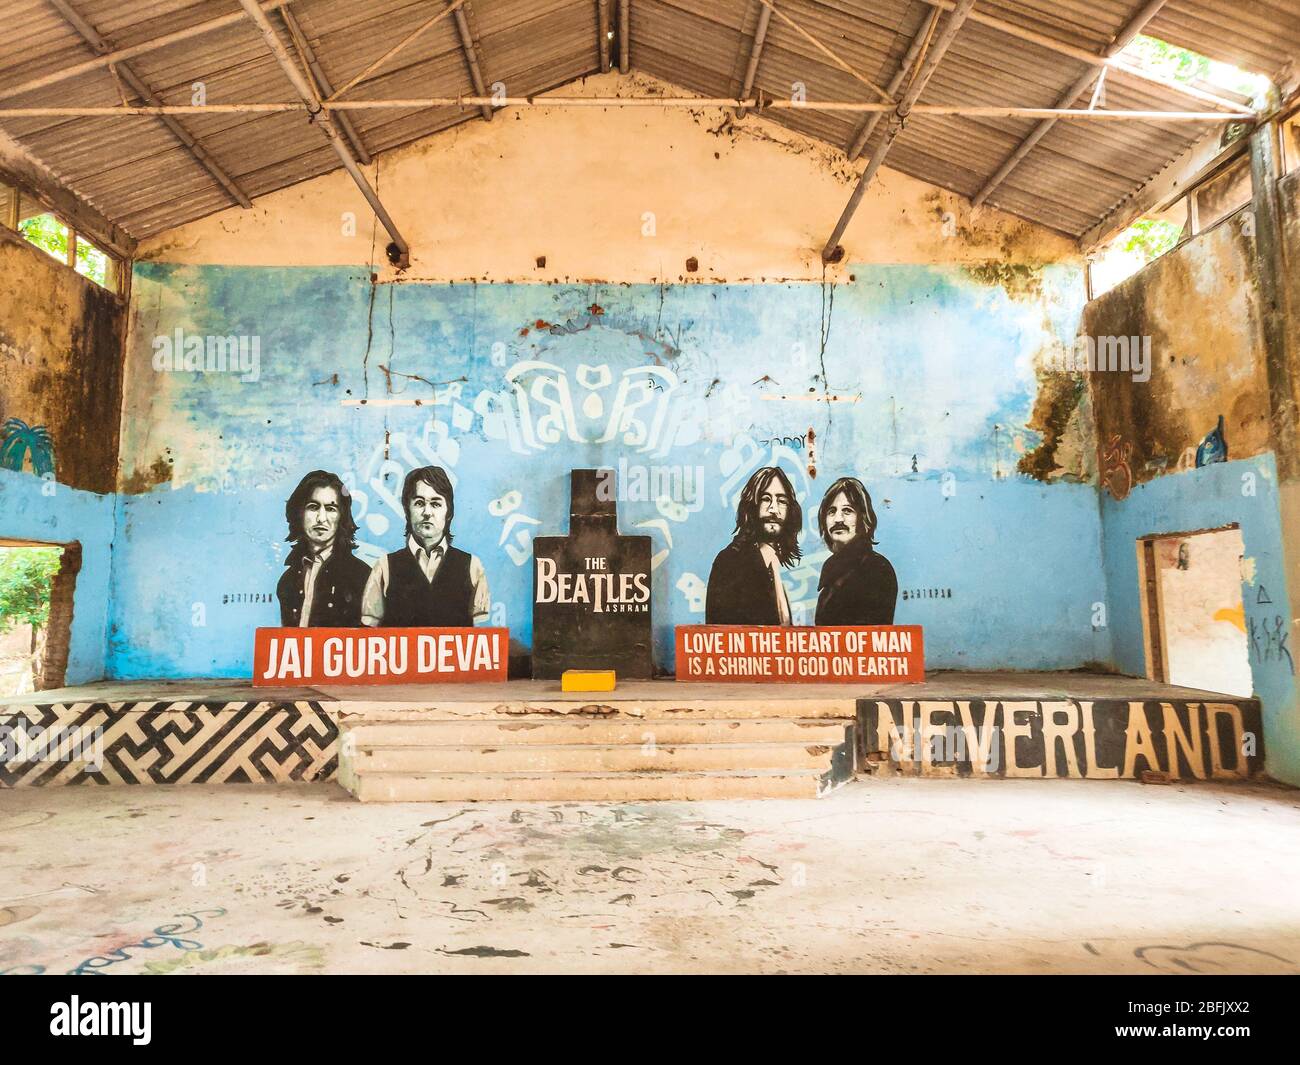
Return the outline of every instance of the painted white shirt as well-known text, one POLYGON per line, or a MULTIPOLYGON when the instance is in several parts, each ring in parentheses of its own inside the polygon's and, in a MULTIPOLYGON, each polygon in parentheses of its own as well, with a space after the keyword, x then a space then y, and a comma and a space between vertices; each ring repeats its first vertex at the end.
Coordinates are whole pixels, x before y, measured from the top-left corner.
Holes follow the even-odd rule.
POLYGON ((760 543, 760 550, 764 560, 770 571, 774 582, 779 614, 779 625, 786 626, 791 625, 791 611, 781 575, 781 569, 778 557, 775 550, 770 544, 760 543))
POLYGON ((330 558, 333 549, 332 544, 318 556, 309 553, 304 556, 304 595, 300 618, 299 627, 308 627, 314 599, 314 589, 317 577, 326 561, 330 558))
MULTIPOLYGON (((374 627, 380 625, 383 619, 389 579, 388 554, 383 554, 375 564, 367 581, 362 600, 362 625, 374 627)), ((473 619, 476 624, 488 620, 491 608, 490 594, 484 569, 478 557, 470 554, 469 576, 473 592, 473 619)), ((443 559, 447 546, 445 539, 427 551, 408 533, 406 544, 427 580, 432 581, 443 559)))

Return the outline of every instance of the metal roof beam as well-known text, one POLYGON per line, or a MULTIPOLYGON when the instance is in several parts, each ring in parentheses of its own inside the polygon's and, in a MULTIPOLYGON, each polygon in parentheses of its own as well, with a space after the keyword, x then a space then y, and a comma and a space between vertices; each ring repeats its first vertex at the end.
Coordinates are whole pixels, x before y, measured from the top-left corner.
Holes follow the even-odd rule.
MULTIPOLYGON (((1006 34, 1094 66, 1107 66, 1128 76, 1160 86, 1169 91, 1230 111, 1240 109, 1240 103, 1133 66, 1114 56, 1101 55, 1056 39, 1039 32, 982 12, 972 12, 970 21, 982 24, 1006 34)), ((958 5, 952 0, 921 0, 931 6, 951 12, 958 5)))
POLYGON ((459 10, 466 0, 452 0, 448 7, 436 13, 340 88, 330 95, 329 99, 334 100, 365 80, 385 63, 399 53, 415 40, 435 25, 459 10))
POLYGON ((0 173, 25 193, 42 202, 72 228, 90 238, 98 247, 126 260, 133 258, 137 241, 79 195, 71 191, 53 171, 10 136, 0 130, 0 173))
MULTIPOLYGON (((886 91, 893 97, 901 88, 904 80, 916 61, 918 54, 930 39, 941 13, 939 9, 933 8, 923 22, 901 62, 898 71, 886 86, 886 91)), ((876 112, 869 117, 847 152, 849 160, 856 160, 864 149, 880 120, 883 112, 876 112)))
MULTIPOLYGON (((481 68, 481 61, 468 22, 464 8, 456 8, 454 15, 457 30, 465 57, 472 85, 477 96, 482 97, 488 96, 484 77, 481 68)), ((491 121, 493 109, 490 105, 480 105, 480 112, 485 120, 491 121)))
MULTIPOLYGON (((0 88, 0 98, 10 97, 53 85, 91 71, 105 68, 128 59, 237 24, 242 24, 245 16, 241 11, 211 19, 148 41, 122 48, 80 63, 70 65, 12 86, 0 88)), ((261 10, 269 12, 287 6, 294 0, 271 0, 261 4, 261 10)))
POLYGON ((882 100, 892 103, 894 99, 887 92, 856 70, 846 61, 788 15, 777 9, 770 0, 757 0, 761 4, 796 33, 829 59, 834 65, 871 90, 882 100))
POLYGON ((631 0, 619 0, 619 28, 618 35, 619 57, 619 73, 626 75, 630 69, 630 8, 631 0))
MULTIPOLYGON (((994 190, 1006 180, 1019 164, 1054 126, 1057 120, 1050 117, 1041 121, 1035 128, 1017 147, 972 199, 972 204, 977 207, 983 204, 994 190)), ((1103 54, 1107 59, 1124 50, 1166 4, 1168 0, 1148 0, 1143 6, 1126 24, 1103 54)), ((1057 101, 1057 108, 1069 108, 1100 76, 1104 77, 1108 67, 1090 67, 1057 101)))
MULTIPOLYGON (((753 88, 759 63, 766 38, 768 27, 772 13, 772 8, 759 2, 758 21, 751 46, 743 82, 739 95, 741 99, 748 99, 753 88)), ((743 117, 746 110, 742 107, 737 109, 737 117, 743 117)))
MULTIPOLYGON (((198 140, 194 137, 171 115, 161 114, 158 119, 188 151, 191 156, 222 186, 235 203, 246 209, 252 206, 250 198, 242 188, 213 158, 198 140)), ((82 15, 66 0, 48 0, 96 53, 102 56, 113 51, 112 47, 82 15)), ((120 61, 112 67, 131 91, 148 105, 159 106, 164 101, 132 69, 125 61, 120 61)))
POLYGON ((606 73, 611 69, 610 28, 609 0, 597 0, 597 22, 599 66, 602 73, 606 73))
POLYGON ((409 246, 351 154, 347 144, 336 128, 330 112, 325 109, 305 73, 298 68, 278 36, 266 13, 256 0, 238 0, 249 19, 259 28, 268 47, 293 87, 310 111, 309 119, 329 142, 342 164, 372 208, 392 239, 388 256, 395 266, 402 268, 409 266, 409 246))
POLYGON ((843 254, 838 243, 854 214, 864 194, 904 126, 911 111, 969 16, 976 0, 959 0, 939 32, 891 117, 889 127, 873 153, 870 160, 822 251, 823 262, 836 262, 843 254))
MULTIPOLYGON (((330 80, 321 65, 298 21, 290 8, 286 7, 280 10, 281 17, 310 74, 314 79, 318 92, 326 97, 332 94, 334 90, 330 80)), ((359 162, 364 165, 369 165, 372 157, 347 113, 340 112, 337 116, 338 125, 352 146, 359 162)))

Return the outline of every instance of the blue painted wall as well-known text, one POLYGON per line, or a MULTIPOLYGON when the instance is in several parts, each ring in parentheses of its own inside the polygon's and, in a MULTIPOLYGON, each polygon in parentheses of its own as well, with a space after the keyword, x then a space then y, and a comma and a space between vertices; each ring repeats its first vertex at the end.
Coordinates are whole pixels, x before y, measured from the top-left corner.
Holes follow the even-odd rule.
POLYGON ((1136 487, 1120 502, 1105 493, 1102 504, 1106 579, 1109 588, 1116 663, 1123 672, 1141 676, 1145 670, 1141 598, 1137 554, 1137 539, 1154 534, 1188 532, 1239 523, 1251 580, 1242 587, 1254 692, 1261 700, 1266 741, 1265 771, 1281 780, 1300 783, 1300 731, 1295 722, 1294 650, 1288 644, 1289 595, 1282 556, 1276 468, 1271 453, 1250 459, 1226 462, 1158 477, 1136 487))
POLYGON ((115 530, 114 496, 82 491, 28 473, 0 469, 0 528, 8 539, 58 543, 81 542, 82 564, 75 583, 72 629, 65 683, 77 684, 100 679, 105 675, 104 654, 106 643, 110 596, 110 562, 115 530))
POLYGON ((793 606, 810 622, 824 549, 815 533, 815 509, 832 479, 850 473, 865 480, 878 507, 880 547, 900 577, 897 621, 925 625, 930 668, 1066 668, 1111 658, 1110 630, 1093 627, 1093 605, 1106 600, 1097 491, 1087 484, 1043 484, 1015 473, 1017 459, 1039 439, 1026 429, 1037 388, 1032 362, 1043 348, 1072 340, 1081 310, 1081 286, 1075 270, 1048 266, 1014 294, 960 268, 858 267, 849 285, 532 286, 403 284, 374 288, 352 268, 276 269, 138 265, 122 451, 124 478, 170 469, 166 483, 121 496, 106 671, 119 678, 249 674, 253 629, 279 618, 272 594, 285 555, 283 501, 303 473, 318 466, 338 471, 352 488, 364 558, 395 548, 401 541, 400 485, 411 467, 439 462, 456 478, 456 541, 484 559, 495 616, 525 648, 531 639, 531 536, 566 531, 570 468, 608 465, 624 471, 621 529, 653 537, 656 647, 659 663, 670 669, 672 625, 702 620, 704 585, 713 556, 730 538, 737 494, 754 467, 778 462, 790 472, 805 508, 804 565, 787 576, 793 606), (154 339, 189 334, 258 337, 259 374, 156 371, 154 339), (637 471, 688 474, 700 490, 657 500, 635 497, 637 471))

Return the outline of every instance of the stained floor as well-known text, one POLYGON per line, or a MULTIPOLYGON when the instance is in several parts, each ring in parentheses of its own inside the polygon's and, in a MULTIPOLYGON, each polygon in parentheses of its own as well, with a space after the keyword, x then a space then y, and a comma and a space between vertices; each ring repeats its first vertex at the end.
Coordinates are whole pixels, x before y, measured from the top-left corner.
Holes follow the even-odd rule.
POLYGON ((0 972, 184 973, 189 972, 787 972, 1300 973, 1300 791, 1262 785, 1144 785, 1128 782, 897 779, 857 780, 824 800, 641 804, 358 804, 334 785, 12 789, 0 796, 0 972))

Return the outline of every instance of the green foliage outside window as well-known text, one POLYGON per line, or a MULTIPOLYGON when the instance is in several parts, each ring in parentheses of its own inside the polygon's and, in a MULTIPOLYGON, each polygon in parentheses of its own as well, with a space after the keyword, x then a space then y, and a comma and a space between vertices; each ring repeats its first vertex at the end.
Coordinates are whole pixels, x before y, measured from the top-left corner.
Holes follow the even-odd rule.
POLYGON ((19 625, 27 624, 40 628, 48 622, 51 583, 60 566, 61 549, 56 547, 25 548, 0 548, 0 636, 19 625))
POLYGON ((1118 242, 1123 251, 1138 253, 1145 262, 1150 262, 1170 250, 1178 243, 1183 231, 1182 227, 1172 221, 1153 219, 1142 219, 1135 223, 1121 235, 1118 242))
MULTIPOLYGON (((68 228, 52 214, 41 214, 29 218, 19 223, 19 232, 30 242, 61 261, 67 262, 68 228)), ((106 286, 108 277, 108 256, 85 240, 77 240, 77 271, 101 286, 106 286)))

